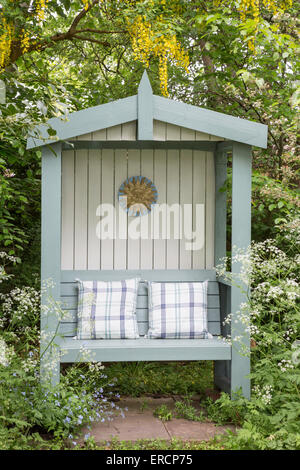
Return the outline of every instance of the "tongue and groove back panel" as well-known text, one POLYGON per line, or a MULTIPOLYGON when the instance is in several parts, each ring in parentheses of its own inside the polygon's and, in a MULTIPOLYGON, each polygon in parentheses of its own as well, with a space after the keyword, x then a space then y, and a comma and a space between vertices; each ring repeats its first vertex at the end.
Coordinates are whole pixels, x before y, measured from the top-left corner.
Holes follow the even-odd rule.
MULTIPOLYGON (((213 152, 188 149, 120 149, 116 148, 69 150, 62 151, 62 229, 61 252, 61 270, 74 270, 179 269, 209 269, 213 267, 214 261, 215 176, 213 152), (196 229, 196 204, 204 204, 204 227, 201 222, 204 238, 204 247, 194 251, 186 249, 186 239, 176 240, 173 231, 173 220, 171 216, 171 239, 124 239, 117 237, 113 240, 108 239, 100 240, 96 234, 96 227, 100 220, 96 213, 99 204, 107 203, 113 204, 116 210, 116 220, 118 225, 118 212, 123 210, 118 203, 118 191, 121 183, 128 177, 138 175, 146 176, 154 183, 158 191, 158 203, 177 204, 193 204, 192 213, 181 222, 187 234, 196 229)), ((172 125, 156 122, 154 127, 156 140, 204 140, 217 138, 172 125)), ((76 140, 135 140, 135 122, 79 137, 76 140)), ((151 230, 150 215, 139 217, 141 224, 147 224, 148 217, 151 230)), ((128 224, 137 218, 128 216, 128 224)))

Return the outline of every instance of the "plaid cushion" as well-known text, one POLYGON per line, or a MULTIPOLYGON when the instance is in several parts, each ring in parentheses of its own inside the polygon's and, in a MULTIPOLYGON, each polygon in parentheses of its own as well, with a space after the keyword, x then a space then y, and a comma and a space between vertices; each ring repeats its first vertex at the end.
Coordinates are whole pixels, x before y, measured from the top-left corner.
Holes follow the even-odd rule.
POLYGON ((77 339, 105 339, 128 338, 133 339, 139 337, 136 315, 136 310, 137 292, 139 279, 129 279, 120 281, 78 281, 79 285, 78 310, 77 339))
POLYGON ((149 282, 149 329, 147 337, 152 338, 163 338, 186 339, 200 338, 205 339, 212 338, 212 334, 208 333, 207 316, 207 295, 208 281, 203 282, 183 282, 169 283, 149 282))

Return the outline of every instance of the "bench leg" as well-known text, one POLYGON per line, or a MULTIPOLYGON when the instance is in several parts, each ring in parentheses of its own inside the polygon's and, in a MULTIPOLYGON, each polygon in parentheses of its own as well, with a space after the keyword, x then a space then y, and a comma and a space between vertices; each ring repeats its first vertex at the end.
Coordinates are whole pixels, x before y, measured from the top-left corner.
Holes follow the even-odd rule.
POLYGON ((236 352, 233 347, 232 353, 231 368, 231 397, 234 398, 234 394, 237 390, 241 390, 244 397, 250 400, 250 379, 247 377, 250 373, 250 357, 244 356, 237 351, 236 352))
POLYGON ((230 394, 231 393, 230 380, 230 365, 231 361, 215 361, 214 364, 214 382, 215 388, 230 394))

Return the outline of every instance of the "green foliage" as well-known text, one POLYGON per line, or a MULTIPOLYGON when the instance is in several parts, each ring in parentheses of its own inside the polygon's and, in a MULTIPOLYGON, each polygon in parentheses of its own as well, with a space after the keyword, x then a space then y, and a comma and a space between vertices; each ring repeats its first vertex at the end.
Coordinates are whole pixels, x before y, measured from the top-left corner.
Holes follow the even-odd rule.
POLYGON ((173 417, 172 412, 168 407, 167 405, 163 404, 161 406, 156 409, 153 413, 156 417, 163 421, 168 421, 172 420, 173 417))
MULTIPOLYGON (((66 369, 58 386, 52 387, 48 384, 41 384, 40 379, 39 339, 40 293, 31 287, 17 287, 5 294, 1 294, 0 319, 0 449, 30 448, 30 446, 50 446, 41 438, 41 433, 50 433, 59 449, 62 445, 65 438, 73 439, 84 424, 90 425, 95 421, 111 420, 115 413, 123 415, 123 412, 114 401, 120 397, 111 390, 113 385, 104 373, 102 363, 76 364, 66 369)), ((14 258, 1 252, 0 283, 7 280, 8 276, 3 265, 15 262, 14 258)))
POLYGON ((181 401, 176 401, 175 406, 175 412, 176 418, 180 418, 189 420, 193 421, 197 421, 201 422, 205 421, 205 417, 203 411, 197 411, 193 405, 191 399, 187 397, 185 400, 181 401))
POLYGON ((300 207, 299 191, 294 183, 290 182, 289 183, 272 178, 255 171, 252 178, 252 238, 257 241, 262 241, 275 235, 277 231, 277 226, 282 223, 286 223, 295 213, 300 207))
POLYGON ((224 444, 215 439, 208 442, 206 441, 199 442, 187 441, 182 441, 181 439, 173 438, 169 441, 158 439, 139 440, 135 442, 129 441, 120 441, 114 437, 111 441, 96 445, 93 440, 88 440, 80 449, 79 445, 76 449, 89 450, 215 450, 219 450, 224 449, 224 444))
MULTIPOLYGON (((208 414, 211 419, 220 422, 231 422, 242 425, 242 429, 229 441, 233 448, 254 449, 299 449, 300 435, 300 347, 299 343, 300 331, 300 260, 299 256, 300 238, 300 218, 293 218, 277 227, 276 238, 254 243, 249 253, 236 255, 232 260, 243 264, 243 280, 247 279, 251 286, 251 297, 248 305, 242 305, 239 315, 241 321, 245 322, 251 336, 251 365, 252 399, 248 401, 239 396, 233 402, 224 394, 213 404, 208 404, 208 414), (250 323, 248 320, 247 311, 250 311, 250 323)), ((237 278, 232 281, 238 283, 237 278)))
POLYGON ((106 368, 106 373, 111 381, 114 377, 118 377, 117 386, 118 392, 123 395, 128 395, 136 397, 147 394, 166 395, 186 395, 192 393, 204 394, 206 388, 212 387, 213 383, 213 371, 212 362, 207 361, 202 362, 180 363, 181 362, 171 363, 146 362, 126 363, 115 363, 106 368))

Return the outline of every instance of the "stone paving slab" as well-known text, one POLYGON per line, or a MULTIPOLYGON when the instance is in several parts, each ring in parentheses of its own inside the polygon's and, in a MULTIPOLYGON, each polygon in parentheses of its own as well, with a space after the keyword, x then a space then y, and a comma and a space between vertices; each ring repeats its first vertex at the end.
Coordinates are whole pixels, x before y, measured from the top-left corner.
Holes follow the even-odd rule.
POLYGON ((169 440, 170 437, 162 421, 154 417, 152 412, 144 411, 143 413, 139 412, 126 412, 125 418, 119 417, 108 423, 98 423, 93 426, 90 432, 91 436, 93 436, 96 442, 109 441, 113 438, 118 438, 119 440, 134 441, 142 439, 160 439, 169 440))
POLYGON ((194 441, 208 441, 213 438, 217 435, 224 434, 229 427, 227 426, 217 426, 212 423, 208 422, 199 422, 191 421, 183 419, 173 419, 175 420, 168 421, 164 423, 167 431, 171 438, 175 438, 183 440, 194 441))
POLYGON ((95 423, 89 431, 83 430, 84 433, 89 432, 92 437, 94 437, 96 443, 104 442, 109 442, 112 438, 116 438, 121 441, 133 441, 149 439, 156 439, 169 440, 175 438, 187 441, 207 441, 211 439, 216 435, 225 433, 227 429, 235 430, 235 426, 217 426, 210 422, 198 422, 182 419, 174 419, 170 421, 164 422, 160 420, 153 415, 153 411, 158 407, 162 405, 167 405, 169 409, 174 409, 175 401, 173 398, 161 398, 142 397, 138 398, 123 398, 118 402, 118 406, 124 410, 125 418, 117 417, 112 422, 95 423))

